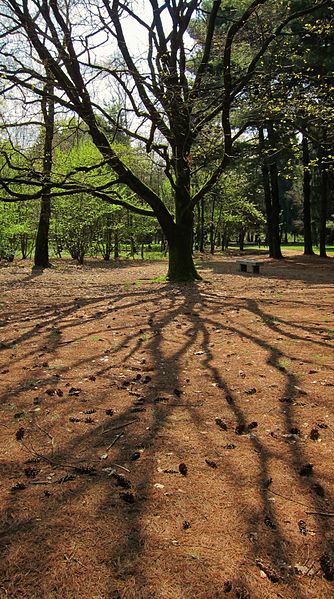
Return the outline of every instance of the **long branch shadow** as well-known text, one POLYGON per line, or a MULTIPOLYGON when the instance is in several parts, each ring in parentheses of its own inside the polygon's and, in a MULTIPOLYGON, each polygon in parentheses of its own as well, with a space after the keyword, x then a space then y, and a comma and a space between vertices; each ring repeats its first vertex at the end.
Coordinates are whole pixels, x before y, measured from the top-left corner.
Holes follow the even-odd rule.
MULTIPOLYGON (((257 560, 269 560, 270 568, 278 570, 283 580, 294 578, 294 591, 301 596, 303 591, 294 575, 292 556, 279 509, 272 500, 272 492, 276 487, 271 462, 282 451, 263 435, 247 431, 253 408, 244 405, 216 363, 212 342, 212 329, 220 328, 223 335, 234 334, 267 354, 267 363, 284 381, 284 388, 278 401, 276 409, 285 432, 300 425, 294 409, 298 394, 298 378, 293 373, 282 371, 281 363, 286 354, 260 335, 218 317, 222 310, 233 309, 235 302, 198 286, 180 286, 176 289, 167 285, 155 290, 138 290, 116 296, 118 314, 125 318, 129 311, 150 311, 147 324, 138 315, 138 324, 133 331, 126 330, 121 340, 109 349, 108 357, 117 365, 129 365, 134 358, 138 364, 149 364, 152 377, 147 381, 144 376, 131 376, 123 382, 116 375, 111 382, 109 366, 98 366, 94 372, 114 386, 115 394, 130 394, 122 410, 110 421, 106 418, 65 441, 57 452, 52 451, 50 438, 43 456, 51 474, 61 469, 73 473, 70 463, 77 464, 81 454, 87 462, 87 472, 80 471, 66 491, 66 480, 58 484, 56 497, 39 497, 34 516, 19 516, 22 505, 28 513, 28 506, 19 490, 13 490, 3 508, 5 523, 2 552, 6 565, 16 555, 11 571, 16 571, 12 582, 4 581, 8 596, 12 596, 23 583, 17 571, 25 572, 25 581, 32 579, 29 597, 45 596, 51 578, 57 593, 69 597, 68 583, 74 585, 84 578, 85 561, 74 552, 64 560, 56 549, 73 536, 78 540, 85 527, 81 525, 79 533, 70 529, 70 519, 66 513, 90 514, 89 508, 94 510, 93 524, 87 528, 90 541, 90 558, 101 573, 109 574, 108 588, 103 592, 99 586, 100 597, 157 597, 208 598, 221 597, 222 579, 212 580, 212 562, 204 557, 194 559, 189 553, 189 543, 177 531, 181 524, 166 523, 167 515, 176 511, 160 500, 161 489, 155 487, 157 467, 155 454, 161 455, 162 447, 173 448, 174 473, 164 475, 177 482, 168 483, 177 509, 186 510, 185 504, 193 501, 194 485, 190 471, 187 478, 178 472, 179 463, 189 460, 209 487, 213 480, 191 459, 188 440, 177 435, 178 412, 180 405, 193 425, 192 434, 201 457, 207 455, 209 441, 211 454, 219 456, 224 479, 217 478, 219 493, 227 484, 233 499, 229 514, 242 526, 245 543, 244 552, 253 568, 257 560), (222 395, 220 402, 234 429, 242 433, 237 437, 255 461, 256 480, 248 481, 243 466, 237 472, 233 450, 223 450, 216 428, 205 437, 199 432, 207 427, 205 411, 187 399, 184 382, 185 357, 201 347, 203 368, 222 395), (100 458, 93 458, 88 448, 95 446, 99 450, 115 443, 112 448, 112 463, 129 467, 129 489, 122 490, 116 485, 125 484, 119 473, 125 471, 115 466, 115 473, 103 471, 100 458), (175 350, 166 341, 170 328, 181 315, 187 323, 183 341, 175 344, 175 350), (100 546, 91 529, 102 533, 103 526, 110 528, 112 540, 107 543, 104 533, 100 546), (38 596, 35 585, 46 576, 50 578, 38 596), (197 570, 197 581, 187 588, 184 581, 197 570), (144 565, 147 551, 156 565, 144 565), (33 569, 30 564, 32 539, 35 548, 33 569), (163 310, 152 312, 152 303, 163 305, 163 310), (67 571, 68 562, 76 564, 74 574, 67 571), (171 536, 176 533, 180 537, 173 545, 171 536), (124 437, 116 439, 120 431, 125 431, 124 437), (131 458, 136 452, 140 457, 132 462, 131 458), (135 427, 125 425, 135 419, 135 427), (79 506, 88 503, 88 511, 79 506), (156 579, 164 571, 163 580, 156 579), (268 486, 271 476, 274 484, 268 486), (14 523, 9 514, 15 514, 14 523)), ((307 461, 301 442, 294 438, 294 443, 284 443, 284 460, 288 475, 304 495, 311 485, 298 472, 307 461)), ((256 301, 241 301, 248 315, 257 316, 270 331, 286 335, 281 323, 272 323, 256 301)), ((68 329, 80 330, 80 323, 61 323, 78 312, 78 305, 69 305, 57 315, 57 325, 65 334, 68 329)), ((258 590, 244 569, 233 573, 233 586, 250 590, 254 598, 258 590)), ((327 488, 324 499, 313 493, 308 498, 309 511, 324 511, 330 499, 327 488)), ((111 316, 107 310, 89 321, 97 336, 106 332, 105 319, 111 316)), ((72 361, 71 368, 90 366, 100 353, 96 351, 72 361)), ((321 517, 314 516, 323 539, 323 549, 331 531, 321 517)), ((17 346, 42 334, 34 327, 29 334, 16 339, 17 346)), ((22 463, 9 461, 3 465, 17 475, 22 469, 22 463)), ((53 345, 49 339, 51 353, 64 351, 59 335, 53 345)), ((208 501, 201 506, 201 516, 208 518, 212 507, 208 501)), ((107 398, 104 393, 93 402, 102 410, 107 398)), ((103 297, 88 300, 84 307, 103 304, 103 297)), ((57 424, 49 420, 47 430, 51 436, 57 432, 57 424)), ((36 432, 32 425, 31 439, 43 440, 43 431, 36 432)), ((30 484, 27 495, 36 502, 35 487, 30 484)), ((322 486, 314 472, 311 484, 322 486)), ((55 398, 53 406, 55 410, 63 400, 55 398)), ((222 504, 217 508, 225 513, 226 507, 222 504)), ((31 350, 31 357, 38 352, 40 348, 31 350)), ((22 392, 22 385, 16 388, 16 394, 22 392)), ((87 336, 80 336, 80 341, 88 341, 87 336)), ((209 535, 214 534, 208 523, 209 535)))

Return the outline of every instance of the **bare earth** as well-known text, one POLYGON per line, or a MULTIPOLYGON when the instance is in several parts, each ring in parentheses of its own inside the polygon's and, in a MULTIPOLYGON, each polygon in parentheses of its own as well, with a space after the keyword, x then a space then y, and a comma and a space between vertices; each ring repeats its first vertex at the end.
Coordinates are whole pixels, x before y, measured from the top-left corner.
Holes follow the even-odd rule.
POLYGON ((283 263, 262 257, 261 275, 237 273, 235 256, 204 258, 199 265, 204 281, 191 285, 172 285, 152 280, 166 272, 166 263, 122 263, 117 267, 92 261, 83 267, 59 261, 52 270, 34 273, 26 262, 0 266, 1 310, 0 367, 0 460, 0 597, 15 599, 235 599, 317 599, 334 597, 334 490, 333 486, 334 402, 334 312, 333 307, 334 261, 291 254, 283 263))

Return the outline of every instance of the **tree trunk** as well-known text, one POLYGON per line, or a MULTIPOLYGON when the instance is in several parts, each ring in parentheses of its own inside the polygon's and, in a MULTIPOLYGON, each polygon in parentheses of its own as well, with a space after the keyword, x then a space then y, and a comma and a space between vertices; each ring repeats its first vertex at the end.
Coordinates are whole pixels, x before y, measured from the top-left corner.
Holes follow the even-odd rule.
MULTIPOLYGON (((283 259, 280 246, 280 234, 279 219, 280 207, 279 196, 278 175, 278 171, 276 157, 272 156, 271 155, 269 169, 270 175, 271 197, 271 202, 272 212, 271 216, 272 224, 272 244, 270 256, 275 259, 283 259)), ((276 144, 277 140, 275 131, 272 123, 267 124, 268 138, 272 150, 276 153, 277 151, 276 144)))
MULTIPOLYGON (((269 170, 266 161, 262 156, 261 167, 263 184, 266 215, 267 227, 267 239, 269 247, 269 255, 272 256, 273 250, 272 218, 272 211, 271 196, 270 183, 269 170)), ((264 133, 262 128, 259 128, 259 144, 260 152, 262 153, 264 149, 264 133)))
POLYGON ((103 258, 105 261, 109 261, 112 249, 112 219, 110 215, 106 215, 106 226, 104 232, 104 239, 105 247, 104 251, 103 258))
POLYGON ((201 278, 197 272, 193 260, 193 216, 192 212, 188 210, 184 212, 181 209, 176 212, 176 224, 169 226, 165 232, 168 242, 169 250, 168 254, 169 258, 169 264, 167 278, 171 282, 200 280, 201 278))
POLYGON ((205 223, 204 218, 205 214, 204 205, 204 199, 203 197, 199 205, 200 207, 200 239, 199 250, 202 254, 204 251, 204 233, 205 223))
POLYGON ((167 278, 170 282, 191 281, 202 279, 197 272, 193 260, 193 209, 191 208, 190 187, 190 174, 189 161, 187 160, 188 152, 188 140, 181 134, 178 138, 174 148, 176 181, 175 192, 175 222, 165 217, 159 221, 167 238, 169 247, 169 264, 167 278))
POLYGON ((135 242, 134 237, 135 236, 131 235, 130 240, 130 254, 132 258, 135 258, 135 253, 136 255, 137 250, 135 242))
POLYGON ((49 73, 47 72, 49 79, 45 86, 45 90, 46 94, 43 98, 41 104, 45 128, 45 133, 43 155, 43 183, 41 199, 41 205, 40 216, 35 247, 34 266, 37 268, 47 268, 51 266, 49 259, 49 231, 51 212, 51 202, 50 193, 51 191, 50 180, 52 165, 52 149, 54 130, 54 111, 55 113, 54 100, 50 97, 53 93, 53 84, 49 73))
POLYGON ((238 238, 239 244, 239 249, 240 251, 244 251, 244 246, 245 234, 245 230, 240 230, 238 238))
POLYGON ((310 159, 309 154, 309 149, 308 140, 303 133, 302 144, 303 168, 304 169, 303 180, 303 196, 304 228, 304 255, 314 255, 312 240, 311 208, 311 174, 309 164, 310 159))
POLYGON ((189 228, 177 226, 173 234, 168 236, 169 250, 169 265, 168 269, 167 280, 172 282, 201 280, 201 276, 197 273, 193 260, 192 247, 192 240, 193 234, 192 227, 189 228))
POLYGON ((49 268, 51 265, 49 259, 49 251, 48 247, 49 231, 51 212, 51 202, 49 194, 49 190, 46 189, 42 194, 40 215, 38 228, 35 247, 34 266, 37 268, 49 268))
MULTIPOLYGON (((319 249, 320 257, 327 257, 326 248, 326 226, 327 216, 328 194, 328 175, 326 161, 326 154, 324 148, 320 147, 320 164, 321 172, 320 195, 319 225, 319 249)), ((324 144, 326 141, 326 136, 324 132, 323 140, 324 144)))
POLYGON ((213 197, 212 200, 211 213, 210 230, 209 234, 210 242, 210 252, 213 256, 214 255, 215 247, 215 228, 214 223, 215 203, 215 197, 213 197))
POLYGON ((28 235, 26 234, 22 234, 20 241, 21 249, 22 259, 26 259, 28 256, 28 241, 29 243, 28 235))
POLYGON ((116 229, 114 236, 114 258, 116 261, 119 257, 119 237, 118 232, 116 229))
POLYGON ((221 237, 221 251, 224 252, 225 250, 226 241, 226 237, 224 232, 222 232, 221 237))

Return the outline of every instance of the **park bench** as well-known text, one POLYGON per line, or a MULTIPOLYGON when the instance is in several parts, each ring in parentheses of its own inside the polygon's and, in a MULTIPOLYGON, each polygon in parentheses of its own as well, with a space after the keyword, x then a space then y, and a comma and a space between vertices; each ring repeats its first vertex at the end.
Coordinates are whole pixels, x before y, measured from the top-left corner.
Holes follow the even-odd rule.
POLYGON ((248 267, 250 267, 250 271, 254 274, 259 274, 260 272, 260 265, 261 263, 255 260, 250 260, 246 259, 242 260, 236 261, 239 266, 239 271, 242 272, 248 272, 248 267))

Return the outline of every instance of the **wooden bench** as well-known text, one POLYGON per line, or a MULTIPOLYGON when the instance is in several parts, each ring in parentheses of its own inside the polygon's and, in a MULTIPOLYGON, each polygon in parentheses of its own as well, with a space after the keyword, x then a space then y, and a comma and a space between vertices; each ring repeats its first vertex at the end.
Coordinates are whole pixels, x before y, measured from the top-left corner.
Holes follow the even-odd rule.
POLYGON ((248 272, 248 266, 250 267, 250 271, 254 274, 259 274, 260 272, 260 265, 261 263, 255 260, 250 260, 247 259, 243 260, 236 261, 239 266, 239 271, 242 272, 248 272))

